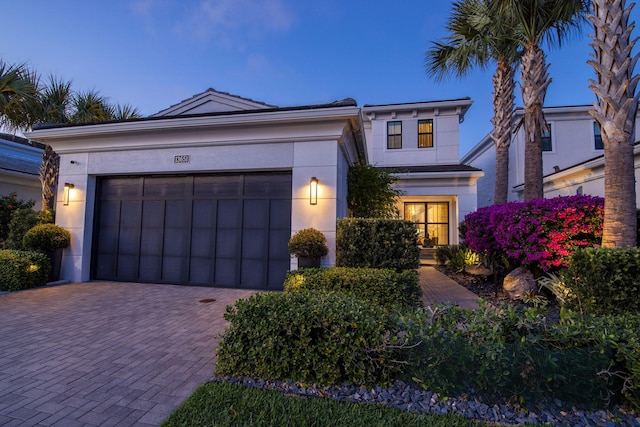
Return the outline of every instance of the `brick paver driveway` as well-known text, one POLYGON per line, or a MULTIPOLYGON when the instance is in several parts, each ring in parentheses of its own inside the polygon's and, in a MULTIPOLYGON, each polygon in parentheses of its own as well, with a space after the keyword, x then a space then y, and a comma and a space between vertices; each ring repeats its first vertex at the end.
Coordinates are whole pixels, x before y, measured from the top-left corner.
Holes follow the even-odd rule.
POLYGON ((94 282, 62 285, 0 295, 0 425, 59 425, 64 427, 79 425, 121 426, 134 425, 158 425, 200 384, 210 379, 213 372, 213 360, 217 337, 226 326, 223 316, 226 307, 237 299, 248 297, 254 291, 127 283, 94 282), (212 302, 199 302, 205 299, 216 299, 212 302))

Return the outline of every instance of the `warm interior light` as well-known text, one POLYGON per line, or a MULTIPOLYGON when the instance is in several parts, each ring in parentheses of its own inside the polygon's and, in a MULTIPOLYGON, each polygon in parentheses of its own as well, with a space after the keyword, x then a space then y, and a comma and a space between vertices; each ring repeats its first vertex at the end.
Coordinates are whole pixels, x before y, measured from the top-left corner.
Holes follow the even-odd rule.
POLYGON ((317 204, 318 184, 318 180, 316 177, 312 177, 310 181, 309 187, 310 195, 310 203, 311 205, 315 205, 317 204))
POLYGON ((63 205, 67 206, 69 205, 70 193, 71 190, 74 189, 74 185, 70 183, 66 183, 64 184, 63 197, 63 205))

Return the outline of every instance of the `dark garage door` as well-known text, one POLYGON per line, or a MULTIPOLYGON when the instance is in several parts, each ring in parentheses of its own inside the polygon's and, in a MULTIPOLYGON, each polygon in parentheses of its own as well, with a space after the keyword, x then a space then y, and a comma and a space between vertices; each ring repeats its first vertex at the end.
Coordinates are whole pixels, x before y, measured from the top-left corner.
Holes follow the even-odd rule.
POLYGON ((104 177, 99 179, 93 249, 92 278, 99 280, 128 281, 260 289, 281 289, 290 260, 287 245, 290 235, 291 213, 291 173, 258 173, 252 174, 199 175, 189 176, 104 177))

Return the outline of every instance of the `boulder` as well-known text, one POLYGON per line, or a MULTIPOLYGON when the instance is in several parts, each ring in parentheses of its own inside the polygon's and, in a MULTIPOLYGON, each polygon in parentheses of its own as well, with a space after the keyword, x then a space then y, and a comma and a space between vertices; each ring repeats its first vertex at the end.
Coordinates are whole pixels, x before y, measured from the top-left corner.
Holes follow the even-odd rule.
POLYGON ((472 275, 479 276, 490 276, 493 274, 492 270, 487 268, 480 264, 475 264, 473 265, 469 265, 465 267, 465 272, 472 275))
POLYGON ((536 293, 537 287, 533 274, 524 268, 517 268, 508 274, 505 278, 503 284, 503 289, 511 300, 522 299, 523 296, 529 292, 536 293))

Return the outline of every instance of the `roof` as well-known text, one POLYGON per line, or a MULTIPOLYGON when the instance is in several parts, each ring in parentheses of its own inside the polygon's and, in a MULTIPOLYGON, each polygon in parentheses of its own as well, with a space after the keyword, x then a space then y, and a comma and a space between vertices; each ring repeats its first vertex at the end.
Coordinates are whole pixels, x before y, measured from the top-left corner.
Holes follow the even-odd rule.
POLYGON ((16 135, 4 133, 0 132, 0 140, 10 141, 11 142, 40 149, 44 149, 45 145, 39 142, 27 139, 16 135))
POLYGON ((248 98, 224 92, 218 91, 212 88, 209 88, 203 92, 194 95, 156 113, 150 116, 167 116, 211 112, 233 111, 244 110, 251 110, 273 108, 277 108, 277 106, 268 104, 248 98))
POLYGON ((363 108, 374 107, 398 107, 407 106, 407 107, 418 104, 446 103, 453 103, 461 101, 467 101, 472 102, 470 97, 462 97, 464 98, 459 98, 447 100, 418 101, 418 102, 395 103, 389 104, 365 104, 363 108))
POLYGON ((0 156, 0 170, 4 171, 15 172, 37 176, 39 175, 40 162, 36 162, 21 158, 14 157, 0 156))
POLYGON ((385 170, 391 173, 427 173, 450 172, 480 172, 483 170, 464 164, 443 164, 441 165, 427 165, 409 166, 387 167, 377 167, 377 169, 385 170))
POLYGON ((156 121, 172 119, 178 119, 206 117, 228 116, 261 113, 266 113, 292 111, 313 110, 317 110, 340 107, 357 107, 357 102, 350 97, 345 99, 326 104, 306 105, 300 106, 265 108, 246 110, 229 111, 205 113, 191 114, 183 114, 168 116, 155 116, 123 120, 118 120, 102 122, 86 123, 44 124, 38 124, 33 127, 33 130, 73 127, 87 126, 128 122, 126 123, 156 121))

